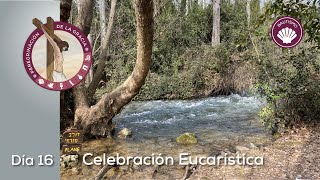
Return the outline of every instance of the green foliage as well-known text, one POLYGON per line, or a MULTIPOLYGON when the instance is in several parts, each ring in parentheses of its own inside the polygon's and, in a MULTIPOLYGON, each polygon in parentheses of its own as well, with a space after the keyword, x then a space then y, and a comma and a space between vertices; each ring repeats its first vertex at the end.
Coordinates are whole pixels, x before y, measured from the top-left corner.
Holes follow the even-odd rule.
POLYGON ((158 73, 163 74, 161 73, 171 74, 175 71, 173 68, 179 58, 187 49, 197 46, 203 43, 209 43, 211 39, 210 30, 212 28, 208 22, 211 20, 210 10, 208 7, 204 10, 197 6, 199 5, 194 5, 192 10, 186 15, 180 15, 179 12, 174 11, 170 10, 162 13, 155 19, 155 30, 153 52, 153 63, 151 69, 152 72, 158 73))
POLYGON ((260 114, 262 118, 268 126, 279 131, 285 128, 297 125, 303 123, 313 122, 319 120, 320 108, 319 110, 320 100, 320 78, 319 71, 320 67, 319 50, 319 14, 314 13, 319 11, 319 5, 316 1, 310 2, 296 0, 286 2, 280 1, 276 1, 266 10, 266 14, 261 19, 260 26, 269 19, 275 19, 273 17, 288 15, 300 19, 306 32, 305 41, 299 47, 292 49, 286 49, 274 48, 266 43, 264 38, 261 39, 265 45, 261 50, 265 55, 261 57, 259 77, 257 86, 261 94, 266 96, 268 104, 267 109, 263 109, 260 114))
POLYGON ((246 8, 246 1, 236 1, 235 4, 230 3, 232 2, 227 1, 222 1, 221 6, 221 23, 222 21, 221 28, 221 41, 226 43, 229 49, 239 48, 237 50, 241 50, 245 48, 247 44, 247 39, 248 35, 246 11, 245 6, 246 8))
MULTIPOLYGON (((154 26, 155 29, 151 69, 146 81, 139 94, 135 99, 138 100, 161 99, 175 99, 179 98, 184 99, 212 95, 226 94, 243 91, 243 87, 238 89, 235 85, 241 83, 238 77, 231 77, 230 74, 240 63, 246 65, 247 63, 232 62, 231 56, 235 54, 240 50, 245 50, 247 42, 245 5, 245 1, 232 4, 228 1, 222 1, 221 14, 221 34, 222 44, 216 47, 211 47, 212 19, 212 6, 210 5, 204 8, 196 3, 194 3, 188 13, 181 13, 179 8, 171 1, 163 1, 161 5, 161 13, 156 16, 154 26), (244 41, 243 45, 239 46, 239 44, 244 41)), ((131 1, 126 0, 120 2, 117 7, 117 11, 110 53, 115 55, 113 59, 108 63, 106 71, 107 78, 107 82, 105 86, 98 90, 97 97, 115 88, 120 84, 131 74, 136 56, 136 50, 135 19, 133 6, 131 1)))
MULTIPOLYGON (((300 122, 306 122, 319 119, 320 92, 319 81, 319 52, 315 49, 319 48, 319 22, 319 1, 304 3, 298 0, 285 2, 277 0, 273 3, 269 3, 264 10, 265 14, 259 18, 260 14, 260 0, 251 0, 251 25, 247 25, 246 0, 235 1, 234 4, 227 0, 222 0, 221 5, 221 45, 214 47, 210 46, 212 29, 212 4, 204 8, 193 2, 192 8, 187 12, 183 10, 174 1, 161 1, 161 12, 155 16, 155 29, 152 59, 152 67, 144 85, 135 100, 166 99, 185 99, 205 96, 235 93, 246 91, 255 83, 259 93, 266 97, 268 104, 266 108, 262 109, 260 115, 267 127, 277 130, 282 127, 287 127, 300 122), (275 45, 268 37, 268 32, 271 24, 278 16, 289 15, 299 19, 303 24, 305 31, 305 42, 293 49, 284 50, 275 45)), ((114 56, 108 64, 106 71, 106 85, 99 89, 96 94, 98 98, 103 94, 112 90, 124 81, 131 74, 136 56, 136 41, 134 8, 131 1, 125 0, 118 3, 114 30, 110 52, 114 56)))
MULTIPOLYGON (((319 119, 319 114, 320 112, 318 106, 320 102, 319 69, 320 61, 317 53, 302 49, 293 52, 283 52, 282 55, 275 59, 266 59, 261 67, 263 72, 259 79, 260 83, 258 86, 261 93, 266 96, 269 106, 272 106, 275 112, 273 116, 274 123, 277 123, 282 126, 288 127, 303 122, 307 122, 319 119)), ((263 117, 270 125, 270 118, 263 117)))
POLYGON ((263 119, 263 122, 267 128, 271 129, 274 123, 275 115, 275 111, 273 107, 274 106, 268 105, 264 107, 260 110, 259 115, 260 118, 263 119))
POLYGON ((306 41, 314 43, 315 47, 320 48, 320 19, 319 4, 319 0, 296 0, 290 1, 276 0, 267 10, 265 15, 261 17, 261 21, 265 21, 268 17, 275 16, 291 16, 298 19, 302 24, 304 28, 304 32, 307 34, 306 41))

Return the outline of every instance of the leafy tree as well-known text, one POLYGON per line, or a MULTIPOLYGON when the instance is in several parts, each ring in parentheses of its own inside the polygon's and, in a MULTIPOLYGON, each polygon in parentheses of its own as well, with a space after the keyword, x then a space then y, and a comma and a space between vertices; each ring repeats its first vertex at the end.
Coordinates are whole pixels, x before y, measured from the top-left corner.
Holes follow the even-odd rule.
MULTIPOLYGON (((269 56, 263 56, 260 66, 259 81, 258 86, 262 94, 267 97, 268 105, 262 112, 262 116, 268 126, 278 131, 294 126, 307 123, 314 122, 320 119, 319 115, 320 95, 320 78, 319 41, 320 34, 319 29, 320 25, 319 6, 319 1, 284 1, 276 0, 274 3, 270 4, 265 13, 260 20, 260 27, 264 23, 281 16, 291 16, 298 19, 303 25, 305 33, 305 41, 297 47, 293 49, 282 49, 278 48, 274 51, 274 55, 269 56)), ((273 48, 266 46, 261 50, 267 55, 269 55, 273 48)))

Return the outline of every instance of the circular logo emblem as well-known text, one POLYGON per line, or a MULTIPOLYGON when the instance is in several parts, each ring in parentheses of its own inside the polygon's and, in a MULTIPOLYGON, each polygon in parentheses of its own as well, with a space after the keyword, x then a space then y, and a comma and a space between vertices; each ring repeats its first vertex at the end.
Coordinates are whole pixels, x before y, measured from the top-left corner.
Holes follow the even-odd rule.
POLYGON ((92 60, 92 49, 89 41, 85 35, 76 27, 68 23, 60 22, 54 22, 43 24, 35 18, 32 23, 38 28, 32 32, 26 41, 23 52, 23 58, 24 66, 28 74, 33 81, 40 86, 49 90, 60 91, 72 88, 83 80, 91 68, 92 60))
POLYGON ((292 48, 296 46, 302 40, 303 34, 303 30, 302 26, 299 21, 291 17, 288 16, 280 18, 273 23, 271 31, 271 35, 273 40, 279 47, 286 48, 292 48))

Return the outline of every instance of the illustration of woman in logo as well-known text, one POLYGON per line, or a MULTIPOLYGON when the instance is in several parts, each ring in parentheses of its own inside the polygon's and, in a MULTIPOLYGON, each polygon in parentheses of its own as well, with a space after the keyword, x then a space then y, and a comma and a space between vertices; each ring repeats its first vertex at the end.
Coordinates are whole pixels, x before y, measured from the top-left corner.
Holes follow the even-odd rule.
POLYGON ((69 47, 69 44, 65 41, 63 41, 59 42, 50 37, 50 35, 44 30, 44 26, 42 22, 41 21, 41 25, 42 31, 43 31, 46 38, 52 46, 54 51, 54 65, 53 78, 54 82, 62 82, 68 80, 63 72, 63 64, 64 60, 63 55, 63 51, 67 51, 69 47))

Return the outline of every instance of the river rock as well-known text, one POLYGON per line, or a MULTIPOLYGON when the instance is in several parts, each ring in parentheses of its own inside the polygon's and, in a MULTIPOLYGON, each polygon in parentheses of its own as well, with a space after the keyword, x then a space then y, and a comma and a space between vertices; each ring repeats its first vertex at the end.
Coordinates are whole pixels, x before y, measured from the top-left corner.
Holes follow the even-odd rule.
POLYGON ((131 130, 127 128, 123 128, 118 134, 118 137, 121 139, 125 139, 129 136, 132 136, 132 131, 131 130))
POLYGON ((233 153, 228 149, 226 148, 225 147, 224 152, 230 155, 231 154, 233 153))
POLYGON ((242 152, 249 151, 249 148, 242 146, 235 146, 235 150, 238 152, 242 152))
POLYGON ((191 133, 185 133, 176 138, 176 142, 179 144, 195 144, 197 143, 197 139, 195 134, 191 133))
POLYGON ((258 149, 258 148, 255 144, 251 143, 250 144, 250 149, 258 149))

